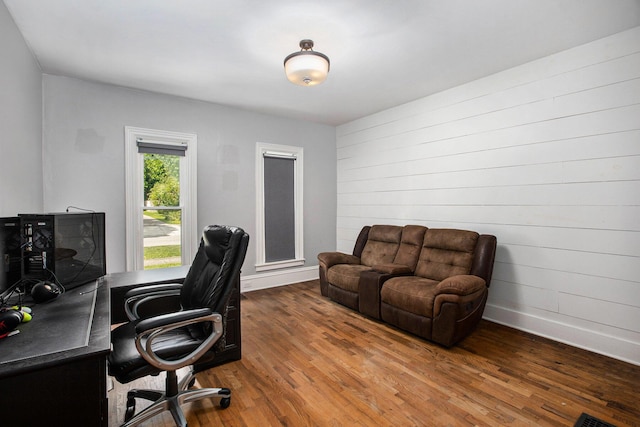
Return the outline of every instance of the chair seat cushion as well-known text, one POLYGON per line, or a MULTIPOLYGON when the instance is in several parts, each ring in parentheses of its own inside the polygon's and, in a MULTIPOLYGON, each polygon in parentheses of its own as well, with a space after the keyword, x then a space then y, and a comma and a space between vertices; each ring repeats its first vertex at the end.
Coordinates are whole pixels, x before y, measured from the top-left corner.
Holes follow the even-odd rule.
POLYGON ((333 285, 347 291, 354 292, 358 292, 358 288, 360 273, 363 271, 371 270, 371 267, 365 265, 339 264, 331 267, 327 273, 327 281, 333 285))
POLYGON ((403 276, 389 279, 383 286, 381 292, 381 302, 402 310, 421 316, 431 318, 433 317, 433 309, 436 289, 439 282, 434 280, 413 276, 403 276))
MULTIPOLYGON (((122 325, 113 330, 111 334, 112 350, 108 358, 109 362, 109 375, 114 376, 120 383, 126 383, 144 376, 157 374, 163 371, 147 363, 137 350, 135 343, 135 327, 138 322, 133 321, 122 325)), ((163 358, 169 360, 174 360, 184 356, 195 350, 202 341, 193 337, 186 327, 173 330, 155 339, 152 349, 163 358)), ((203 361, 206 357, 198 360, 203 361)))

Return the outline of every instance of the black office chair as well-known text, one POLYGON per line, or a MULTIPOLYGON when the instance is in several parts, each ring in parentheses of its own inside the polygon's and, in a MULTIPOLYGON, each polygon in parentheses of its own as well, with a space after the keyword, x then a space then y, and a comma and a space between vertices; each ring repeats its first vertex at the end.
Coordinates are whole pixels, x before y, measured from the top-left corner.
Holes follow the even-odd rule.
POLYGON ((122 383, 166 371, 166 391, 134 389, 128 392, 124 427, 135 426, 169 409, 178 426, 187 426, 186 419, 180 407, 181 404, 206 398, 221 397, 220 406, 225 409, 230 403, 231 391, 226 388, 189 389, 195 382, 194 364, 203 364, 214 359, 217 351, 223 350, 227 308, 231 293, 240 276, 240 270, 245 258, 249 237, 241 228, 213 225, 204 229, 198 252, 183 284, 154 285, 137 288, 128 292, 125 297, 125 309, 130 321, 114 329, 111 334, 112 350, 109 356, 109 374, 122 383), (178 311, 141 319, 139 313, 148 312, 148 307, 160 304, 166 308, 166 298, 177 298, 181 307, 178 311), (135 416, 135 398, 150 400, 155 402, 135 416), (189 373, 178 383, 176 370, 191 365, 189 373))

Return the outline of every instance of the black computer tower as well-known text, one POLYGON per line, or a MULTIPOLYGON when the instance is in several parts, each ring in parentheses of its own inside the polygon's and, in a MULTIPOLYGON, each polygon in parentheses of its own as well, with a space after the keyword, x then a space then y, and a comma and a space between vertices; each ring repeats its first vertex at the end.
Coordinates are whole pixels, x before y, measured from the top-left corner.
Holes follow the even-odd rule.
POLYGON ((21 230, 19 217, 6 217, 0 219, 0 294, 21 279, 21 230))
POLYGON ((39 280, 47 280, 62 284, 67 290, 96 279, 106 274, 105 244, 105 213, 81 213, 23 214, 19 214, 23 241, 22 246, 22 279, 27 283, 32 283, 39 280))

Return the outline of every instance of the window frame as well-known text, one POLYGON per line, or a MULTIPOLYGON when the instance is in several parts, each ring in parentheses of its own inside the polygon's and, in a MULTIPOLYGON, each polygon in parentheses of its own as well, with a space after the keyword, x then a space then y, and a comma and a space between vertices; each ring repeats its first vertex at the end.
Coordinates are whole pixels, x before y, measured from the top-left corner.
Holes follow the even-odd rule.
POLYGON ((188 147, 180 161, 180 207, 182 211, 181 230, 181 265, 187 265, 191 263, 197 250, 198 242, 197 217, 197 134, 125 126, 125 182, 126 198, 125 202, 126 222, 126 271, 144 270, 144 233, 142 212, 144 211, 143 172, 144 166, 142 154, 138 152, 137 140, 140 138, 155 141, 169 145, 178 143, 186 142, 188 147))
POLYGON ((304 265, 305 261, 304 255, 303 216, 303 201, 304 151, 302 147, 258 142, 256 146, 256 259, 255 270, 258 272, 300 266, 304 265), (264 160, 265 154, 270 154, 275 157, 294 158, 294 180, 295 244, 295 259, 266 262, 265 212, 264 185, 264 160))

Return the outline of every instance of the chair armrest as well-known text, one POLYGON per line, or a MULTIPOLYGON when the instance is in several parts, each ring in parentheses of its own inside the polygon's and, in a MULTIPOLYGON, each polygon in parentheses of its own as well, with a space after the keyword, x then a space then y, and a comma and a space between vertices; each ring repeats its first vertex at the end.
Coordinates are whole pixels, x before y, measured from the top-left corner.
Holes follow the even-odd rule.
POLYGON ((486 284, 485 280, 480 277, 472 275, 457 275, 446 278, 437 285, 435 291, 435 295, 444 294, 452 294, 462 296, 469 295, 485 288, 486 284))
POLYGON ((167 284, 161 284, 142 286, 130 289, 125 294, 125 298, 141 295, 141 294, 154 293, 159 291, 172 290, 179 290, 183 285, 179 283, 171 283, 167 284))
POLYGON ((201 309, 188 310, 172 313, 165 314, 142 320, 136 325, 136 333, 138 334, 143 333, 148 330, 169 326, 182 322, 188 322, 209 315, 213 313, 210 308, 199 308, 201 309))
POLYGON ((175 370, 194 363, 213 346, 223 333, 222 315, 214 312, 208 308, 189 310, 173 313, 165 314, 140 321, 136 326, 136 334, 135 344, 139 353, 149 364, 162 370, 175 370), (169 360, 164 359, 153 351, 153 342, 164 334, 173 330, 197 323, 212 323, 211 334, 191 353, 179 359, 169 360))
POLYGON ((326 269, 327 269, 334 265, 339 264, 354 264, 358 265, 361 263, 359 257, 339 252, 323 252, 319 253, 317 257, 320 264, 326 269))
POLYGON ((124 296, 125 300, 125 312, 129 320, 136 320, 140 319, 139 308, 156 300, 170 297, 179 298, 181 288, 183 284, 159 284, 140 287, 129 290, 124 296))

